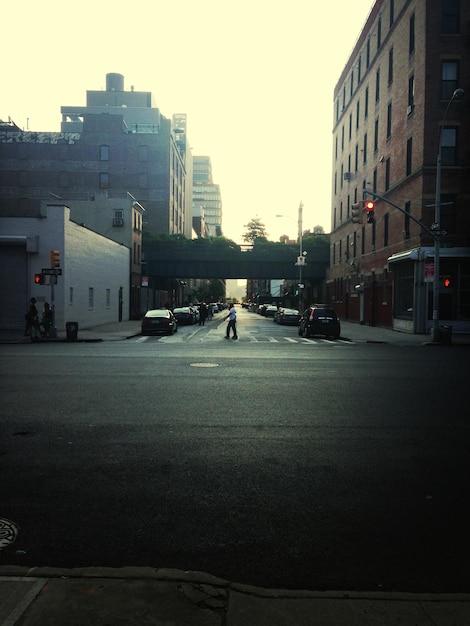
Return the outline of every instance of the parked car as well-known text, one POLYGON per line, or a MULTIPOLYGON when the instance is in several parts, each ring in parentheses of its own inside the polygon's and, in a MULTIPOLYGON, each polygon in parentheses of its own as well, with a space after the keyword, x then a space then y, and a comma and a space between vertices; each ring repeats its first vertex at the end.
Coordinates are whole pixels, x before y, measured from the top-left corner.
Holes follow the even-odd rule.
POLYGON ((145 335, 164 334, 171 335, 177 331, 177 320, 171 311, 167 309, 155 309, 147 311, 147 312, 142 320, 141 334, 145 335))
POLYGON ((276 313, 277 313, 278 307, 274 305, 268 305, 265 310, 263 314, 266 318, 267 317, 273 318, 276 313))
POLYGON ((304 311, 299 322, 298 333, 300 336, 309 337, 316 335, 322 335, 331 338, 338 339, 340 336, 340 322, 334 310, 328 305, 317 304, 311 306, 304 311))
POLYGON ((298 310, 296 309, 285 308, 281 308, 278 313, 276 320, 278 324, 283 325, 291 325, 298 326, 301 317, 298 310))
POLYGON ((197 317, 195 312, 192 307, 187 306, 185 307, 175 307, 173 310, 173 314, 177 320, 178 324, 192 325, 197 321, 197 317))

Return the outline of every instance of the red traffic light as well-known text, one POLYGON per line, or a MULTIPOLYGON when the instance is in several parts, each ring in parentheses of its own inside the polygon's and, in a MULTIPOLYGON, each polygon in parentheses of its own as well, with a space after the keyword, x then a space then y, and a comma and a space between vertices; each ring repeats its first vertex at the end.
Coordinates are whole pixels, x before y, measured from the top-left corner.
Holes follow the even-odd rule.
POLYGON ((443 283, 445 288, 449 288, 451 285, 451 281, 449 277, 445 277, 443 283))
POLYGON ((371 223, 370 224, 374 223, 375 219, 374 211, 375 209, 375 203, 372 201, 365 201, 364 203, 364 207, 366 211, 367 219, 367 223, 371 223))
POLYGON ((45 283, 45 276, 42 274, 35 274, 34 279, 34 283, 37 284, 41 284, 41 285, 45 283))

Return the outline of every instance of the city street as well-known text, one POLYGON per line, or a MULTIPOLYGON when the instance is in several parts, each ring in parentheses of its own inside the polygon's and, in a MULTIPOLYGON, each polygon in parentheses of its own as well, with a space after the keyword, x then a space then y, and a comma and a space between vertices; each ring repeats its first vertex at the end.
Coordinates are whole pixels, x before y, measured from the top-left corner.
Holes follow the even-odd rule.
POLYGON ((170 337, 136 337, 123 341, 96 343, 37 343, 0 346, 2 408, 0 446, 3 479, 0 517, 12 521, 19 530, 17 540, 0 551, 1 564, 60 567, 137 565, 203 571, 234 581, 266 587, 283 588, 468 592, 469 512, 467 478, 470 473, 469 429, 466 386, 468 379, 468 350, 443 347, 401 346, 300 338, 295 327, 282 326, 238 307, 239 341, 225 341, 223 315, 204 326, 186 326, 170 337))

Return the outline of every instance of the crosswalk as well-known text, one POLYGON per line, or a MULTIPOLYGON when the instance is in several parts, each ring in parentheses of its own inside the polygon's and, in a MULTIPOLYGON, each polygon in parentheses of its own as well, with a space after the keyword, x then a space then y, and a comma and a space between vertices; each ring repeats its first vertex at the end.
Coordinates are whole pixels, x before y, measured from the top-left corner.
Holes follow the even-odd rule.
MULTIPOLYGON (((292 344, 303 344, 313 346, 324 345, 339 346, 352 345, 354 342, 344 339, 333 340, 322 337, 316 337, 310 338, 272 335, 257 333, 247 333, 238 337, 238 343, 292 344)), ((164 343, 209 343, 224 342, 224 335, 216 329, 205 332, 198 332, 196 331, 187 333, 179 332, 171 336, 146 336, 134 338, 134 343, 140 343, 157 340, 164 343)), ((235 343, 231 338, 230 342, 235 343)))

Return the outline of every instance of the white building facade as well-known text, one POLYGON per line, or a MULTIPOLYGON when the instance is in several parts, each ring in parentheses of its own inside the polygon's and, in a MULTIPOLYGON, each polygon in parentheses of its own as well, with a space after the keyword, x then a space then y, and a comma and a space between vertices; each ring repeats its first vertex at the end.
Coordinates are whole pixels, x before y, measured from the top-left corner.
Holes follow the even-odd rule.
POLYGON ((67 322, 77 322, 80 328, 87 328, 102 324, 129 319, 129 275, 130 249, 70 220, 70 209, 62 205, 47 205, 45 213, 35 217, 0 217, 0 278, 4 297, 0 315, 0 328, 19 329, 24 326, 24 317, 30 298, 36 298, 38 310, 41 314, 45 301, 54 306, 56 330, 64 330, 67 322), (45 275, 45 284, 35 284, 35 276, 50 268, 50 250, 59 251, 61 272, 55 284, 55 276, 45 275))

